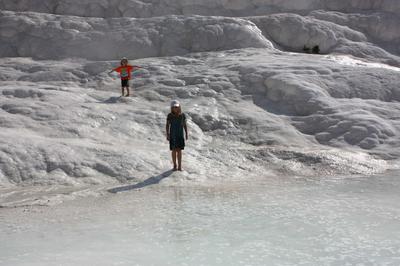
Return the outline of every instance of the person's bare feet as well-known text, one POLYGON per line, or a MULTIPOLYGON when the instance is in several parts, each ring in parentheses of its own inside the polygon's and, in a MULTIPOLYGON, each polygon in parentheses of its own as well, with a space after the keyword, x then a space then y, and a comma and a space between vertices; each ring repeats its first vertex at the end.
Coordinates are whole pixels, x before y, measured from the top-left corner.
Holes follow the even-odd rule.
POLYGON ((182 171, 182 167, 178 167, 177 171, 178 169, 178 171, 182 171))
POLYGON ((175 166, 174 164, 173 171, 177 171, 178 170, 176 164, 175 166))

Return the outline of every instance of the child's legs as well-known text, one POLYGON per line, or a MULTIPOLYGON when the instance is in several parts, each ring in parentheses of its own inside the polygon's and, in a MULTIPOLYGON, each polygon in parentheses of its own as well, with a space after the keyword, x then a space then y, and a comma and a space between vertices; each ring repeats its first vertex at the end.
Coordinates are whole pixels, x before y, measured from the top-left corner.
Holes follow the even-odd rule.
POLYGON ((126 96, 129 96, 130 93, 129 88, 129 81, 127 78, 127 81, 126 79, 124 84, 125 86, 124 87, 126 88, 127 92, 126 96))
POLYGON ((182 155, 182 151, 181 149, 177 149, 177 153, 178 165, 178 169, 181 170, 182 155))
POLYGON ((122 96, 129 96, 130 93, 129 88, 130 87, 123 87, 122 90, 122 96), (125 88, 127 92, 127 94, 125 94, 125 93, 125 88))
POLYGON ((127 88, 128 94, 129 96, 129 88, 128 90, 129 84, 129 80, 125 79, 123 79, 122 78, 121 83, 122 96, 125 96, 125 88, 127 88))
POLYGON ((173 161, 174 168, 176 168, 177 164, 177 150, 175 149, 173 149, 171 153, 172 157, 172 161, 173 161))

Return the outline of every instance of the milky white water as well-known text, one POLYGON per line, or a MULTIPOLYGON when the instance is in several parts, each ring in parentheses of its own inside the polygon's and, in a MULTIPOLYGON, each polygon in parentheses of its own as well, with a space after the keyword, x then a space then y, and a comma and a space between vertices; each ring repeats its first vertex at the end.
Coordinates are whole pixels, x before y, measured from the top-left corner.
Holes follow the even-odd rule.
POLYGON ((127 186, 118 189, 120 193, 107 193, 101 198, 84 198, 49 207, 9 208, 0 209, 0 265, 197 265, 400 265, 400 181, 398 172, 392 172, 384 175, 371 177, 294 179, 290 177, 270 178, 262 181, 232 184, 210 188, 201 188, 154 185, 136 189, 127 186))

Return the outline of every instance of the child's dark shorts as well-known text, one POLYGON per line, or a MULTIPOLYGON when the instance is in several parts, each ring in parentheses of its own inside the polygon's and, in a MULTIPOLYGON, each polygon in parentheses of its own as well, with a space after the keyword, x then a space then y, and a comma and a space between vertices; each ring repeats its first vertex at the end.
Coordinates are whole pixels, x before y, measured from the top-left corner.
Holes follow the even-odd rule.
POLYGON ((121 79, 121 87, 129 87, 129 80, 127 79, 121 79))

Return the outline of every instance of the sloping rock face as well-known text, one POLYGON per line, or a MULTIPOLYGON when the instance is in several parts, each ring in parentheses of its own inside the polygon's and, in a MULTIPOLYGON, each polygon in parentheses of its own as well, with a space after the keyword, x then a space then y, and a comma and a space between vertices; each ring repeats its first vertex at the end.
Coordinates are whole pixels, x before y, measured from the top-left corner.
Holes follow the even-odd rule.
POLYGON ((67 16, 26 12, 0 11, 0 57, 13 57, 18 56, 42 59, 57 59, 73 57, 95 60, 110 60, 124 56, 135 59, 139 58, 163 56, 182 55, 193 52, 216 51, 245 48, 261 48, 272 49, 274 44, 279 49, 296 52, 303 52, 304 47, 313 47, 318 46, 321 53, 339 53, 348 54, 397 66, 400 65, 400 59, 368 41, 368 37, 363 33, 338 24, 310 17, 305 17, 294 14, 281 14, 257 17, 239 18, 208 17, 194 16, 170 16, 144 19, 122 18, 114 18, 110 19, 67 16))
POLYGON ((20 13, 1 11, 0 16, 1 24, 0 28, 1 48, 0 56, 4 57, 19 56, 43 59, 57 59, 71 57, 87 58, 93 60, 109 60, 126 56, 130 58, 139 58, 172 55, 183 55, 191 52, 212 51, 253 47, 258 48, 272 48, 272 44, 265 38, 257 27, 249 21, 233 18, 209 17, 184 17, 173 16, 139 20, 128 18, 118 18, 110 19, 61 16, 37 13, 20 13))
POLYGON ((134 179, 141 180, 158 175, 170 167, 170 156, 165 136, 165 121, 171 99, 180 99, 188 118, 191 134, 185 154, 186 172, 184 176, 186 182, 201 182, 207 179, 249 178, 272 174, 317 176, 378 173, 387 169, 391 160, 399 158, 400 78, 398 50, 399 36, 397 28, 399 13, 399 1, 298 1, 243 1, 237 0, 205 1, 62 0, 56 1, 1 0, 0 8, 0 186, 30 185, 94 185, 134 179), (135 73, 131 83, 134 97, 121 99, 118 77, 108 72, 119 64, 120 57, 127 57, 143 68, 135 73), (314 48, 321 54, 305 54, 305 48, 314 48))
POLYGON ((248 16, 261 15, 286 12, 301 13, 305 14, 310 11, 320 9, 347 13, 356 12, 386 12, 400 15, 400 3, 396 0, 358 0, 342 1, 320 0, 301 0, 297 1, 287 0, 184 0, 170 0, 166 1, 154 0, 121 0, 117 1, 111 0, 82 0, 80 1, 70 0, 4 0, 0 4, 0 9, 15 11, 30 11, 57 14, 68 15, 99 17, 132 17, 143 18, 168 15, 196 15, 219 16, 248 16))

